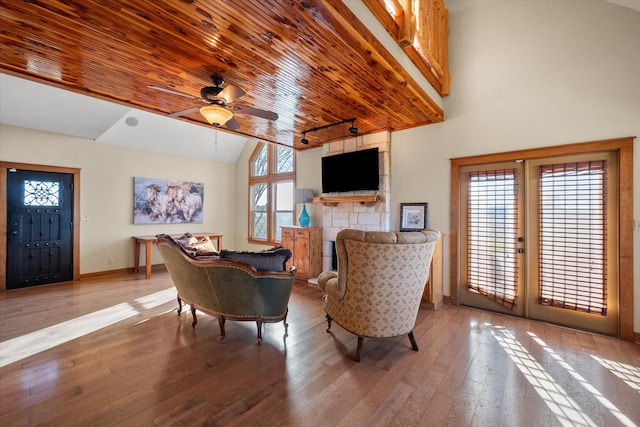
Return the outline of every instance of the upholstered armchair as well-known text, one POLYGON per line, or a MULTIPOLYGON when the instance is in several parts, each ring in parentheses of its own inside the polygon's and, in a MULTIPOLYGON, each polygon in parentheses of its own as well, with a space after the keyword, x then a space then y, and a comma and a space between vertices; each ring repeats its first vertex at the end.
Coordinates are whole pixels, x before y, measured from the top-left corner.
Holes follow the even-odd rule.
POLYGON ((327 332, 330 332, 332 320, 358 337, 355 359, 359 361, 364 337, 393 337, 407 334, 413 350, 418 351, 418 347, 413 334, 413 330, 420 305, 422 294, 427 280, 436 242, 441 232, 434 230, 425 230, 418 232, 369 232, 347 229, 339 232, 336 241, 336 247, 338 262, 338 272, 323 272, 318 279, 318 284, 324 292, 324 307, 328 324, 327 332))

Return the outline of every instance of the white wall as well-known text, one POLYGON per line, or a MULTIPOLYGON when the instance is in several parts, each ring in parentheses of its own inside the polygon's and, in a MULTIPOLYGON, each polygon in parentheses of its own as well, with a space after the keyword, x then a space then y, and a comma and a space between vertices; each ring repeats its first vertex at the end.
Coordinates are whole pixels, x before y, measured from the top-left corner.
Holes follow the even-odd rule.
MULTIPOLYGON (((0 160, 34 164, 76 168, 81 169, 81 215, 88 218, 80 223, 80 274, 108 271, 132 267, 134 246, 132 236, 137 235, 207 231, 224 234, 223 243, 224 247, 235 247, 235 184, 234 165, 126 148, 85 139, 9 126, 0 126, 0 160), (204 222, 200 224, 173 224, 133 225, 133 180, 135 176, 198 182, 204 183, 204 222)), ((153 263, 162 263, 159 253, 154 249, 153 263)))
MULTIPOLYGON (((449 50, 452 79, 451 94, 444 99, 445 122, 392 134, 392 170, 391 174, 393 226, 398 227, 397 206, 402 202, 429 201, 429 225, 446 233, 449 229, 450 158, 628 136, 640 136, 640 13, 602 1, 532 0, 487 1, 483 0, 447 0, 450 28, 449 50)), ((634 242, 634 331, 640 331, 640 232, 636 231, 634 242)), ((640 148, 636 142, 634 153, 634 217, 640 223, 640 148)), ((444 294, 450 295, 448 245, 446 245, 444 294)))

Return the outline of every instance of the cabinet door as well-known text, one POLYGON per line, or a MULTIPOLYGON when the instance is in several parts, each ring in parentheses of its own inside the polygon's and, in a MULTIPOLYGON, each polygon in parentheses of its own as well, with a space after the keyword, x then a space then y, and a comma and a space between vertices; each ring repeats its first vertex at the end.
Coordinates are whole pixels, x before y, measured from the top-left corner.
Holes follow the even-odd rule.
MULTIPOLYGON (((281 244, 282 246, 291 250, 292 254, 295 254, 294 247, 294 233, 293 229, 289 228, 284 228, 283 226, 281 233, 281 244)), ((294 262, 294 255, 287 261, 286 267, 288 271, 292 265, 296 265, 294 262)))
POLYGON ((295 234, 294 245, 294 257, 294 263, 297 268, 297 274, 304 277, 308 277, 310 272, 309 267, 309 241, 308 234, 301 230, 297 230, 295 234))

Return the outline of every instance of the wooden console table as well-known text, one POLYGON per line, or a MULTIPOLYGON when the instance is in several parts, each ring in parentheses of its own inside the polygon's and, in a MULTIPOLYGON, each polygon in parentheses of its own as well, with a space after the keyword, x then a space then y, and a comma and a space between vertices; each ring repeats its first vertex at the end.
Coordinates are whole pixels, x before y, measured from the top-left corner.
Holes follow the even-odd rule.
MULTIPOLYGON (((147 280, 151 277, 152 257, 152 248, 154 243, 157 243, 156 235, 143 235, 139 236, 133 236, 134 242, 134 273, 138 273, 140 264, 140 247, 143 243, 146 247, 145 256, 145 264, 146 272, 145 276, 147 280)), ((212 240, 216 241, 216 247, 219 252, 221 249, 223 234, 218 234, 206 232, 202 232, 200 233, 191 233, 195 238, 200 238, 207 236, 212 240)), ((184 234, 172 234, 171 237, 178 238, 184 235, 184 234)))

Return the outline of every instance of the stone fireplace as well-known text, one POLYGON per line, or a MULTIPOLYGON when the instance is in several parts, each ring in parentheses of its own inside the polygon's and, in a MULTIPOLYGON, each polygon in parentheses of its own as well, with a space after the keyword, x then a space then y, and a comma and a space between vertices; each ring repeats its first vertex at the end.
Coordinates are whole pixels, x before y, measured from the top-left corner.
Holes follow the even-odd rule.
POLYGON ((323 271, 332 270, 332 256, 333 244, 339 231, 344 228, 348 228, 369 231, 388 231, 390 227, 390 135, 389 131, 377 133, 328 143, 323 146, 323 156, 332 155, 377 147, 379 151, 380 179, 379 191, 375 192, 370 191, 341 193, 330 195, 344 197, 344 201, 323 204, 322 208, 323 246, 323 271), (379 201, 368 202, 350 201, 347 196, 362 196, 365 195, 379 195, 379 201))

